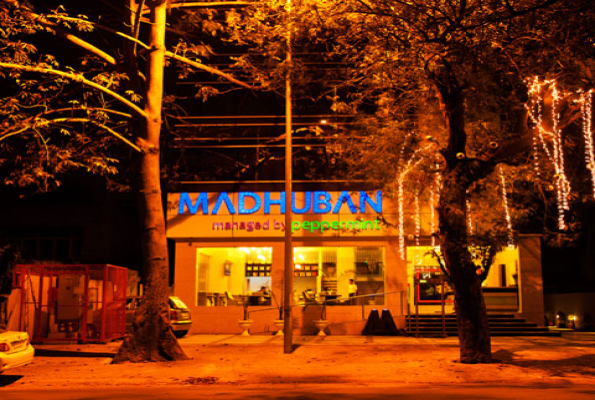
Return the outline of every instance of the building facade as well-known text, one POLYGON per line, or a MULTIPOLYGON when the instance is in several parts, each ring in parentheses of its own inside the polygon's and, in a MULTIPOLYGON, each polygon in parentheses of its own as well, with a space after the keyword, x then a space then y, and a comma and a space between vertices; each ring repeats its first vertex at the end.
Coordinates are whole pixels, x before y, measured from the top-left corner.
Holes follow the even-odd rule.
MULTIPOLYGON (((286 229, 290 229, 294 248, 293 293, 292 292, 294 328, 298 334, 314 334, 317 330, 313 322, 324 317, 329 321, 328 330, 332 334, 361 334, 370 311, 375 308, 389 309, 398 327, 404 327, 406 315, 416 313, 453 312, 453 296, 433 255, 434 245, 429 234, 433 227, 429 212, 419 214, 417 235, 405 235, 403 224, 399 224, 399 204, 383 196, 381 191, 329 191, 319 190, 292 193, 292 225, 286 228, 284 218, 285 196, 284 192, 218 192, 172 193, 168 196, 167 237, 175 243, 173 294, 180 297, 191 309, 194 321, 193 333, 239 333, 238 321, 244 318, 245 309, 253 323, 251 330, 255 334, 275 331, 273 321, 278 318, 284 287, 284 237, 286 229), (350 298, 350 279, 357 287, 357 295, 350 298)), ((508 248, 497 255, 490 273, 483 284, 488 311, 505 311, 517 314, 541 325, 543 321, 540 239, 536 236, 520 237, 515 248, 508 248)))

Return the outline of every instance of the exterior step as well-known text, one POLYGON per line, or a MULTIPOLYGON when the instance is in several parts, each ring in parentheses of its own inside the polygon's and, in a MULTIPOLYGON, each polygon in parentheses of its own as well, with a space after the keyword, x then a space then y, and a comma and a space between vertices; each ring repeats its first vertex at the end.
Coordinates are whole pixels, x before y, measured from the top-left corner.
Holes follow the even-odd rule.
MULTIPOLYGON (((488 323, 491 336, 560 336, 559 332, 550 331, 545 327, 540 327, 536 324, 517 317, 513 314, 506 313, 490 314, 488 316, 488 323)), ((409 335, 415 335, 418 327, 420 336, 429 337, 443 336, 443 320, 441 315, 431 314, 420 314, 416 323, 415 315, 411 315, 406 318, 406 329, 409 335)), ((457 336, 458 334, 455 314, 447 314, 444 318, 444 331, 447 336, 457 336)))

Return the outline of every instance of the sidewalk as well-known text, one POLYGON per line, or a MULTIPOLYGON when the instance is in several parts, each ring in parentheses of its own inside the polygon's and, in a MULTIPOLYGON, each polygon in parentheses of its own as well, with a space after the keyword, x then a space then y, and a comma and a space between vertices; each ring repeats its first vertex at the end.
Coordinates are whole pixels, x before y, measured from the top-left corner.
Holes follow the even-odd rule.
POLYGON ((180 343, 191 360, 175 362, 111 365, 111 358, 120 345, 120 341, 104 344, 86 344, 36 345, 37 355, 33 364, 12 370, 0 376, 0 386, 18 390, 78 388, 143 387, 171 387, 183 385, 213 385, 251 387, 273 387, 277 385, 353 385, 357 386, 490 384, 494 385, 572 387, 595 385, 595 341, 558 337, 497 337, 492 339, 493 364, 483 365, 458 364, 459 347, 457 338, 436 338, 341 336, 300 336, 293 338, 296 349, 292 354, 283 354, 283 337, 264 335, 247 336, 233 335, 195 335, 181 339, 180 343), (19 377, 11 383, 11 377, 19 377))
POLYGON ((572 340, 589 341, 595 341, 595 332, 586 332, 571 330, 561 331, 562 337, 572 340))
MULTIPOLYGON (((458 337, 434 338, 407 336, 373 336, 351 335, 330 335, 324 336, 306 335, 306 336, 293 336, 293 343, 297 346, 330 346, 377 345, 410 346, 430 345, 441 346, 458 346, 458 337)), ((190 349, 199 346, 240 345, 244 346, 253 345, 274 345, 283 346, 283 336, 277 336, 270 334, 245 336, 230 334, 203 334, 199 335, 189 335, 178 340, 183 348, 190 349)), ((535 344, 561 347, 570 344, 580 345, 583 341, 585 346, 595 345, 595 332, 586 332, 568 331, 562 333, 562 337, 496 337, 492 338, 493 345, 508 346, 515 344, 520 345, 530 342, 535 344)), ((36 349, 59 351, 100 352, 115 353, 121 344, 121 340, 104 344, 63 344, 59 343, 51 344, 35 344, 36 349)))
MULTIPOLYGON (((433 343, 437 345, 459 343, 457 337, 437 338, 417 338, 413 336, 373 336, 351 335, 334 335, 320 336, 309 335, 305 336, 294 336, 293 343, 301 345, 334 345, 338 344, 347 345, 379 344, 386 345, 415 345, 423 343, 433 343)), ((270 335, 254 335, 248 336, 220 334, 216 335, 194 335, 179 339, 181 344, 186 345, 199 344, 203 345, 230 344, 259 344, 282 343, 282 337, 270 335)), ((519 342, 524 343, 528 341, 540 343, 551 343, 557 346, 561 343, 578 342, 595 342, 595 332, 588 332, 568 331, 562 333, 563 341, 555 337, 492 337, 492 343, 510 343, 519 342)))

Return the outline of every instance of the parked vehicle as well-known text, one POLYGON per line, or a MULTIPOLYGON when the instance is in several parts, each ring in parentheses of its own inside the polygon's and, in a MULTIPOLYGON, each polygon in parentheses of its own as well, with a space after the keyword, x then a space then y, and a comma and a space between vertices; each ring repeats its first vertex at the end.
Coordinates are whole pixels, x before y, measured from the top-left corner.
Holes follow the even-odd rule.
POLYGON ((8 369, 26 365, 33 361, 35 351, 30 342, 28 332, 8 331, 0 329, 0 373, 1 373, 8 369))
MULTIPOLYGON (((190 329, 192 324, 190 311, 182 300, 175 296, 170 296, 169 298, 170 318, 172 331, 176 337, 180 338, 186 335, 190 329)), ((126 330, 130 329, 134 320, 135 314, 139 308, 142 301, 142 297, 131 297, 127 299, 126 310, 126 330)))

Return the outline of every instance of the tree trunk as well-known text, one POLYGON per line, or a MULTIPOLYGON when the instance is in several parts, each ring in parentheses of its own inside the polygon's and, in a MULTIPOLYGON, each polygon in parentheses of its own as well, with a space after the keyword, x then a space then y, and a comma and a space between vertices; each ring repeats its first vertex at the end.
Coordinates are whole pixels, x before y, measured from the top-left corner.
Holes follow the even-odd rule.
POLYGON ((445 175, 439 205, 439 220, 442 237, 441 251, 445 260, 445 266, 450 276, 451 283, 455 292, 455 309, 457 317, 459 339, 460 343, 460 362, 465 363, 491 363, 491 343, 485 305, 481 288, 480 280, 468 249, 468 241, 466 221, 466 189, 463 183, 467 180, 459 174, 460 169, 456 169, 445 175))
POLYGON ((150 3, 151 35, 149 59, 148 84, 145 99, 145 111, 148 116, 139 135, 138 143, 144 152, 137 158, 139 175, 139 207, 142 227, 141 238, 145 283, 144 299, 133 325, 132 332, 128 335, 115 358, 113 363, 126 362, 163 361, 187 359, 171 330, 168 301, 169 293, 169 268, 165 227, 165 220, 162 203, 160 179, 160 151, 159 142, 161 127, 161 112, 163 89, 163 78, 165 47, 164 43, 167 1, 150 3))
POLYGON ((455 307, 460 345, 460 362, 465 363, 491 363, 491 342, 485 306, 479 277, 469 251, 470 244, 467 229, 466 192, 472 182, 489 172, 489 167, 467 157, 466 148, 464 89, 447 63, 444 68, 431 77, 439 92, 444 114, 446 127, 449 138, 447 146, 443 151, 446 164, 443 173, 443 186, 441 190, 438 210, 441 239, 441 252, 444 258, 445 267, 455 293, 455 307))

